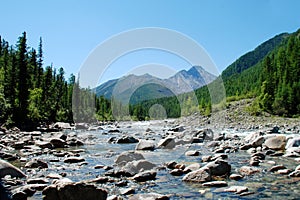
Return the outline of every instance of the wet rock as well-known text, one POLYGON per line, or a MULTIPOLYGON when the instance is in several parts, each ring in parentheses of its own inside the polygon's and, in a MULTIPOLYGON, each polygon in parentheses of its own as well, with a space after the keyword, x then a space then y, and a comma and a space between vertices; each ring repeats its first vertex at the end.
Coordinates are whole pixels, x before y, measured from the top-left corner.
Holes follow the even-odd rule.
POLYGON ((185 130, 183 126, 176 126, 176 127, 169 129, 169 131, 176 132, 181 132, 185 130))
POLYGON ((256 158, 260 160, 265 160, 265 154, 260 152, 258 152, 251 155, 252 158, 256 158))
POLYGON ((233 192, 237 194, 241 194, 241 193, 249 191, 248 190, 248 188, 244 186, 232 186, 224 190, 226 192, 233 192))
POLYGON ((123 188, 125 189, 120 189, 120 194, 124 195, 128 195, 133 194, 135 193, 135 189, 133 188, 123 188))
POLYGON ((255 148, 258 147, 263 146, 261 145, 265 142, 265 138, 262 136, 260 136, 256 138, 252 141, 251 146, 255 148))
POLYGON ((77 157, 71 156, 73 157, 68 157, 64 159, 64 162, 67 163, 75 163, 84 162, 85 160, 85 159, 81 157, 77 157))
POLYGON ((102 189, 98 189, 96 186, 83 183, 65 183, 67 184, 59 185, 51 185, 47 187, 44 189, 42 194, 44 195, 43 198, 45 200, 67 200, 65 199, 74 200, 83 200, 81 199, 88 200, 94 200, 96 199, 101 200, 105 200, 107 197, 107 191, 106 191, 102 189))
POLYGON ((202 186, 209 187, 226 187, 228 185, 227 182, 223 181, 210 181, 212 182, 207 182, 202 184, 202 186))
POLYGON ((248 150, 252 148, 252 145, 250 144, 245 144, 239 148, 242 150, 248 150))
POLYGON ((195 171, 201 168, 201 165, 198 163, 194 163, 189 165, 183 170, 184 173, 188 173, 194 171, 195 171))
POLYGON ((272 167, 268 170, 271 172, 275 172, 279 170, 286 169, 286 167, 282 165, 277 165, 272 167))
POLYGON ((71 127, 72 126, 68 123, 62 122, 56 122, 53 126, 54 128, 61 129, 69 129, 70 130, 75 128, 71 127))
POLYGON ((174 176, 180 176, 184 174, 184 171, 181 169, 174 169, 170 171, 170 174, 174 176))
POLYGON ((202 156, 202 162, 210 162, 212 158, 212 156, 202 156))
POLYGON ((28 162, 25 164, 25 168, 48 168, 48 165, 45 161, 37 159, 33 159, 35 160, 32 160, 28 162))
POLYGON ((122 200, 124 199, 120 196, 114 195, 110 196, 106 199, 109 200, 122 200))
POLYGON ((300 137, 297 137, 293 138, 289 140, 288 141, 286 147, 286 149, 288 149, 292 147, 300 147, 300 137))
POLYGON ((277 173, 280 174, 284 175, 289 174, 292 172, 290 169, 280 169, 282 170, 278 170, 277 173))
POLYGON ((143 160, 145 159, 143 155, 142 154, 128 151, 129 152, 125 152, 121 153, 117 158, 116 157, 115 164, 123 166, 124 165, 128 162, 139 160, 143 160))
POLYGON ((14 166, 6 161, 2 160, 0 160, 0 178, 2 178, 6 176, 6 175, 10 175, 12 177, 18 177, 22 178, 26 176, 20 169, 14 166))
POLYGON ((168 137, 169 138, 162 139, 158 144, 158 148, 167 149, 173 149, 175 146, 176 145, 175 140, 174 138, 168 137))
POLYGON ((53 147, 51 143, 46 141, 36 141, 35 144, 37 146, 43 149, 49 148, 47 149, 52 149, 53 147))
POLYGON ((211 175, 216 176, 218 176, 229 175, 231 170, 231 165, 227 162, 223 160, 216 160, 214 161, 209 163, 204 166, 203 168, 205 168, 209 169, 211 175))
POLYGON ((54 138, 50 140, 51 145, 55 148, 64 148, 66 144, 66 141, 62 139, 58 138, 54 138))
POLYGON ((266 135, 262 132, 255 132, 248 134, 244 139, 246 144, 248 144, 252 146, 251 144, 256 140, 262 136, 266 135))
POLYGON ((156 176, 156 172, 154 171, 143 171, 145 172, 141 172, 137 174, 133 177, 134 180, 138 182, 145 182, 149 180, 155 180, 156 176))
POLYGON ((288 175, 291 177, 300 177, 300 171, 298 170, 296 170, 292 172, 288 175))
MULTIPOLYGON (((18 191, 14 191, 12 192, 11 199, 15 200, 27 200, 28 195, 23 191, 19 190, 18 191)), ((10 198, 8 199, 7 197, 7 200, 9 200, 10 198)))
POLYGON ((250 175, 261 172, 261 170, 259 168, 247 166, 242 166, 239 171, 241 174, 242 175, 250 175))
POLYGON ((169 198, 170 197, 166 196, 160 194, 154 193, 149 193, 145 194, 137 194, 129 197, 129 200, 169 200, 169 198))
POLYGON ((144 140, 140 140, 135 149, 138 150, 148 150, 152 151, 156 148, 155 147, 154 141, 144 140))
POLYGON ((62 177, 62 176, 58 174, 51 173, 47 175, 46 178, 53 179, 61 179, 62 177))
POLYGON ((205 168, 200 168, 199 170, 193 171, 185 175, 182 180, 188 182, 194 182, 201 183, 209 181, 211 181, 211 173, 210 175, 209 169, 205 168))
POLYGON ((127 174, 131 174, 129 175, 133 176, 139 172, 142 171, 148 170, 152 170, 156 165, 148 161, 144 160, 140 160, 136 161, 133 161, 129 162, 124 166, 121 169, 121 171, 126 173, 127 174))
POLYGON ((49 182, 49 180, 44 178, 32 178, 27 180, 27 184, 48 184, 49 182))
POLYGON ((191 150, 186 152, 185 151, 185 156, 199 156, 200 154, 200 152, 195 150, 191 150))
POLYGON ((116 142, 116 143, 121 144, 137 143, 139 142, 139 140, 131 136, 123 136, 123 137, 118 139, 116 142))
POLYGON ((260 162, 260 160, 256 157, 251 157, 250 161, 249 162, 250 166, 259 166, 260 162))
POLYGON ((234 180, 238 181, 236 180, 240 180, 244 177, 242 175, 238 174, 232 174, 228 177, 233 180, 234 180))
POLYGON ((281 150, 285 149, 286 143, 286 137, 282 135, 276 135, 278 136, 271 137, 267 139, 266 140, 264 144, 266 144, 264 145, 270 149, 275 150, 281 150))
POLYGON ((226 154, 218 154, 211 158, 211 161, 214 161, 218 159, 225 160, 223 159, 228 159, 228 155, 226 154))
POLYGON ((84 182, 87 183, 92 183, 103 184, 108 182, 110 180, 106 177, 97 177, 97 178, 86 181, 84 182))

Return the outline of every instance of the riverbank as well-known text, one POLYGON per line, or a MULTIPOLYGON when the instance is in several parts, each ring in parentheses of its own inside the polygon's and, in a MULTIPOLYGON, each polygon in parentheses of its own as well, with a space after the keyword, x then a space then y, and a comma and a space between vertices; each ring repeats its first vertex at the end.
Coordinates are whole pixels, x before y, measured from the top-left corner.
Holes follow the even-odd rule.
POLYGON ((176 119, 139 122, 121 122, 108 125, 103 125, 84 130, 71 130, 43 133, 39 131, 31 132, 23 132, 16 129, 2 132, 0 136, 1 158, 18 167, 27 177, 14 179, 7 175, 3 180, 15 199, 107 199, 144 199, 148 197, 152 199, 192 199, 233 198, 270 199, 282 196, 288 199, 298 198, 300 182, 300 124, 299 119, 281 118, 266 115, 256 117, 250 116, 244 109, 250 102, 246 100, 236 102, 231 102, 225 110, 214 113, 210 118, 197 115, 176 119), (91 195, 82 196, 88 193, 91 195))

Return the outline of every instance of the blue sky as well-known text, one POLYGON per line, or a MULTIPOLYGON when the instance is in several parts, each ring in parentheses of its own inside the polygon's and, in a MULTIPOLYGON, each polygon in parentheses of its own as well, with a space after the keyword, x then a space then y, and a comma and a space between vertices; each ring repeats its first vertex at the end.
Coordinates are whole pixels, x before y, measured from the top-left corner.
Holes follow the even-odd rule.
MULTIPOLYGON (((219 71, 223 70, 237 58, 266 40, 282 32, 293 32, 300 28, 300 0, 253 0, 249 1, 231 0, 189 0, 185 1, 179 0, 153 0, 149 1, 139 0, 110 0, 105 1, 97 0, 82 1, 66 0, 62 1, 52 0, 35 1, 9 0, 1 3, 0 22, 0 36, 14 45, 23 31, 27 32, 29 46, 37 48, 40 35, 43 39, 43 44, 45 65, 53 64, 56 68, 63 66, 68 76, 71 72, 76 74, 87 57, 101 42, 114 35, 127 30, 146 27, 160 27, 174 30, 182 33, 192 38, 206 50, 216 65, 219 71)), ((120 59, 107 71, 100 82, 119 77, 130 71, 130 67, 134 65, 141 65, 149 62, 166 64, 177 70, 190 68, 186 62, 171 55, 155 51, 149 51, 142 54, 132 55, 120 59)))

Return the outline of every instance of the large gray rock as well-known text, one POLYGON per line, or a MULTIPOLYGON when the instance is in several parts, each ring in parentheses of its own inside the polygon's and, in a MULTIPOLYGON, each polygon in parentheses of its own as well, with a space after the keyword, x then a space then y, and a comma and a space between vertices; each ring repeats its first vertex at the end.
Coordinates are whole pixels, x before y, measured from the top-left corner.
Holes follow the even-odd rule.
POLYGON ((286 145, 286 137, 283 135, 276 135, 276 136, 268 138, 269 139, 266 139, 265 143, 264 143, 266 147, 270 148, 268 149, 279 150, 284 150, 286 145))
POLYGON ((171 137, 167 137, 169 138, 162 139, 158 144, 158 148, 167 149, 173 149, 175 147, 176 143, 175 144, 175 139, 171 137))
POLYGON ((148 150, 152 151, 156 148, 155 147, 154 141, 144 140, 140 140, 135 149, 138 150, 148 150))
POLYGON ((126 174, 131 174, 132 176, 142 171, 149 170, 151 170, 156 167, 156 165, 148 161, 144 160, 139 160, 137 161, 133 161, 129 162, 124 166, 121 169, 121 171, 126 172, 126 174))
POLYGON ((286 150, 287 149, 294 147, 300 147, 300 137, 297 137, 293 138, 289 140, 288 141, 286 146, 286 150))
POLYGON ((6 161, 0 159, 0 178, 2 178, 6 176, 6 175, 10 175, 12 177, 18 177, 22 178, 26 176, 20 169, 14 166, 6 161))
POLYGON ((156 178, 156 174, 158 174, 154 171, 143 171, 145 172, 141 172, 137 174, 133 177, 134 180, 138 182, 145 182, 149 180, 154 180, 156 178))
POLYGON ((246 176, 261 172, 261 170, 259 168, 247 166, 242 166, 239 171, 241 175, 248 175, 246 176))
POLYGON ((65 183, 67 184, 55 185, 51 185, 47 187, 44 189, 42 194, 44 195, 43 198, 45 200, 84 200, 106 200, 107 198, 107 191, 100 189, 93 185, 82 183, 65 183))
POLYGON ((50 141, 50 142, 54 148, 64 148, 66 144, 66 141, 62 139, 58 138, 52 138, 50 141))
POLYGON ((206 168, 201 168, 198 170, 190 172, 184 176, 182 180, 188 182, 194 182, 201 183, 205 182, 210 181, 212 180, 211 175, 208 169, 206 168))
POLYGON ((125 152, 121 153, 116 159, 115 162, 118 166, 119 165, 123 166, 128 162, 139 160, 143 160, 145 159, 143 155, 139 153, 132 152, 128 151, 130 152, 125 152))

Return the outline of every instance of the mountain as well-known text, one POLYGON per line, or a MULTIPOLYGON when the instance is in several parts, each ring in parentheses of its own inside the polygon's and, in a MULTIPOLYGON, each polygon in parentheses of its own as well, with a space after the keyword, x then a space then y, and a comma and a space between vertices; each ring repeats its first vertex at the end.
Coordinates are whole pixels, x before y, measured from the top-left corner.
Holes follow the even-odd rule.
MULTIPOLYGON (((259 45, 258 47, 242 56, 224 70, 221 75, 209 84, 210 91, 207 86, 199 88, 194 91, 198 99, 200 111, 206 114, 210 112, 211 104, 220 103, 222 99, 218 97, 212 102, 210 93, 211 89, 219 87, 222 80, 226 91, 226 96, 229 101, 237 99, 248 98, 250 97, 255 99, 249 108, 249 112, 253 114, 258 114, 262 111, 266 111, 272 114, 284 116, 299 116, 300 112, 300 66, 300 28, 297 32, 289 34, 283 33, 274 37, 259 45)), ((189 94, 188 93, 177 96, 168 97, 146 101, 141 104, 147 117, 147 110, 155 104, 160 104, 164 106, 168 116, 174 117, 178 117, 182 115, 181 106, 177 100, 189 94)), ((193 108, 188 109, 193 111, 193 108)))
POLYGON ((172 96, 180 94, 186 92, 192 91, 203 86, 212 82, 216 77, 203 69, 202 67, 198 66, 194 66, 187 71, 183 69, 171 77, 166 79, 161 79, 156 77, 149 74, 140 75, 140 76, 131 74, 127 76, 122 77, 118 79, 110 80, 106 82, 95 88, 95 92, 97 96, 103 96, 108 99, 109 99, 113 96, 121 101, 125 102, 129 102, 133 104, 146 100, 159 98, 172 96))

